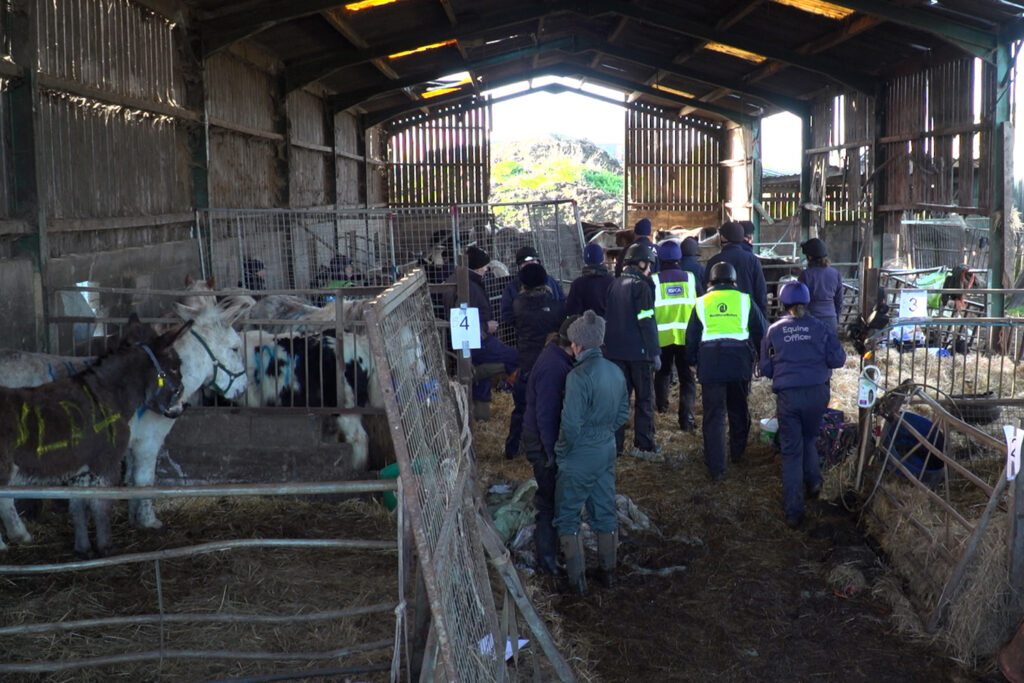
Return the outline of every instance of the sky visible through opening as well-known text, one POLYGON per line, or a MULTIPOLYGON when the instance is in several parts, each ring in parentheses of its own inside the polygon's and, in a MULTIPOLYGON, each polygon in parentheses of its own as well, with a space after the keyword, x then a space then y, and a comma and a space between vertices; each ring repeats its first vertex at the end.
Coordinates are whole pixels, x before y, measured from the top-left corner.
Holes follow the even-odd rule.
MULTIPOLYGON (((618 155, 621 162, 624 144, 625 108, 573 93, 554 94, 539 92, 512 99, 500 101, 493 106, 492 142, 508 142, 559 135, 588 140, 618 155)), ((764 168, 783 173, 799 173, 800 155, 800 119, 792 114, 782 114, 766 118, 762 123, 762 159, 764 168)))
MULTIPOLYGON (((589 140, 606 149, 621 161, 624 147, 624 108, 574 93, 553 94, 540 92, 498 102, 493 107, 493 122, 492 141, 505 142, 548 137, 554 134, 589 140)), ((765 118, 762 122, 762 162, 765 170, 785 174, 794 174, 800 172, 801 140, 800 119, 788 112, 765 118)), ((1014 148, 1014 178, 1024 178, 1024 130, 1016 136, 1014 148)), ((1017 112, 1024 111, 1024 87, 1016 83, 1014 108, 1017 112)), ((614 91, 594 88, 594 91, 608 97, 617 96, 614 91)), ((1024 58, 1023 49, 1014 71, 1019 74, 1024 58)), ((508 94, 504 92, 494 91, 495 96, 508 94)), ((523 85, 512 87, 522 89, 523 85)))

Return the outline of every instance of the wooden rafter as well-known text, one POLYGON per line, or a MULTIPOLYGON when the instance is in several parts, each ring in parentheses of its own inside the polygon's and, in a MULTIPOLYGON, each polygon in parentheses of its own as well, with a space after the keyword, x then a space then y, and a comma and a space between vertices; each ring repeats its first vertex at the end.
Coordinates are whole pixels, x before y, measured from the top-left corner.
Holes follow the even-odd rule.
POLYGON ((587 6, 594 13, 614 13, 702 40, 715 42, 751 52, 819 74, 860 92, 871 92, 875 81, 866 74, 851 70, 833 60, 818 58, 813 59, 763 40, 737 36, 734 32, 720 29, 698 22, 682 19, 675 15, 645 8, 620 0, 595 0, 587 6))
MULTIPOLYGON (((332 110, 341 110, 349 108, 374 97, 402 88, 414 86, 435 79, 439 75, 435 69, 360 90, 329 98, 328 103, 332 110)), ((539 53, 553 50, 571 48, 572 39, 561 39, 521 50, 478 60, 450 65, 450 71, 471 71, 529 57, 539 53)))
POLYGON ((454 26, 438 26, 426 27, 395 40, 381 43, 364 50, 354 49, 321 56, 288 65, 289 81, 298 87, 323 78, 342 69, 428 44, 450 40, 458 41, 474 38, 483 33, 537 20, 551 12, 567 11, 573 7, 573 3, 559 1, 540 6, 530 6, 484 16, 473 22, 461 22, 454 26))
POLYGON ((695 70, 680 66, 669 60, 661 59, 651 54, 633 49, 625 49, 578 39, 576 48, 582 51, 595 50, 602 54, 622 60, 645 65, 658 70, 662 73, 675 75, 709 85, 716 88, 723 88, 757 98, 786 110, 800 115, 808 106, 801 100, 779 95, 759 87, 750 85, 740 80, 708 76, 705 72, 695 70))
POLYGON ((888 21, 930 33, 956 45, 974 56, 990 61, 994 60, 992 53, 998 44, 997 27, 993 27, 993 31, 987 31, 958 22, 951 21, 934 12, 902 6, 883 0, 837 0, 836 4, 888 21))

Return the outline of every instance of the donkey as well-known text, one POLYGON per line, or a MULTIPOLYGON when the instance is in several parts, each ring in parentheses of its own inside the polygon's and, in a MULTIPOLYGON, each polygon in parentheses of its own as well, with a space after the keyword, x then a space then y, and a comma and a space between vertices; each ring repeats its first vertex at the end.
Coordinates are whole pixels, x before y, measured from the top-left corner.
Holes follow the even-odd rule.
MULTIPOLYGON (((168 417, 178 417, 183 410, 180 360, 172 345, 193 326, 189 322, 158 337, 133 314, 120 348, 98 360, 76 375, 34 388, 0 388, 0 483, 8 486, 27 485, 111 486, 120 483, 123 463, 130 436, 129 422, 138 411, 152 410, 168 417)), ((73 499, 70 506, 74 527, 76 553, 82 557, 104 556, 113 552, 109 499, 73 499), (96 546, 90 543, 88 524, 89 512, 95 521, 96 546)), ((0 515, 9 538, 24 543, 32 539, 18 515, 12 498, 0 498, 0 515)), ((0 537, 0 549, 7 548, 0 537)))
MULTIPOLYGON (((195 294, 186 297, 174 306, 177 316, 193 324, 188 333, 177 336, 174 348, 181 360, 183 395, 188 402, 199 389, 208 389, 227 399, 235 399, 246 390, 247 379, 241 351, 242 339, 231 325, 255 304, 255 300, 247 296, 232 296, 219 301, 212 295, 195 294)), ((154 411, 144 411, 132 417, 130 424, 131 437, 126 462, 125 483, 134 486, 151 486, 155 483, 157 462, 165 439, 176 422, 154 411)), ((96 359, 49 355, 0 349, 0 386, 17 387, 38 386, 80 371, 96 359)), ((129 521, 137 528, 160 530, 164 524, 157 518, 150 499, 134 499, 129 502, 129 521)), ((194 281, 188 276, 185 289, 198 292, 213 291, 213 281, 194 281)))

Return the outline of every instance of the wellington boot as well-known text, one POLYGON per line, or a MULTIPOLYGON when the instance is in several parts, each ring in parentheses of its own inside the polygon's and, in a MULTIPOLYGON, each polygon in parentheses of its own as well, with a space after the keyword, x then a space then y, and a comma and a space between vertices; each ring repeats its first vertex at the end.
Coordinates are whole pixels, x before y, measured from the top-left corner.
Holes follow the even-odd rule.
POLYGON ((569 591, 585 597, 587 590, 586 581, 584 573, 585 567, 585 558, 581 540, 578 534, 559 536, 561 548, 565 561, 569 591))
POLYGON ((615 568, 617 560, 617 533, 601 533, 597 534, 597 539, 600 570, 599 576, 602 584, 607 588, 613 588, 615 585, 615 568))

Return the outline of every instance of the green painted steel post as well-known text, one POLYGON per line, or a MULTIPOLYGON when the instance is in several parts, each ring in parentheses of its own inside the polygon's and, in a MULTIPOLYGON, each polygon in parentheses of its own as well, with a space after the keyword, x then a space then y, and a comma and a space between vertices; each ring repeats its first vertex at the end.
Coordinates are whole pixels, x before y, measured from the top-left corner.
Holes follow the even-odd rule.
POLYGON ((799 212, 800 218, 800 243, 810 238, 810 229, 811 217, 810 210, 805 207, 810 203, 812 172, 810 157, 807 150, 812 148, 812 128, 811 115, 808 113, 801 117, 802 149, 801 159, 799 212))
MULTIPOLYGON (((1008 190, 1007 183, 1012 181, 1012 147, 1013 133, 1010 121, 1010 83, 1013 66, 1010 55, 1010 45, 1002 42, 996 49, 996 74, 994 108, 992 119, 990 232, 989 269, 989 287, 995 289, 1003 288, 1006 260, 1006 229, 1012 205, 1012 190, 1008 190), (1008 144, 1011 152, 1007 153, 1008 144)), ((1005 312, 1005 296, 1001 292, 990 295, 988 316, 1001 318, 1005 312)))
POLYGON ((754 242, 760 241, 761 231, 761 216, 759 212, 762 200, 762 177, 763 173, 762 154, 762 118, 757 118, 750 126, 752 139, 751 160, 752 167, 750 192, 751 202, 751 220, 754 226, 754 242))

